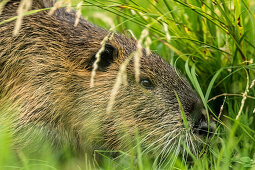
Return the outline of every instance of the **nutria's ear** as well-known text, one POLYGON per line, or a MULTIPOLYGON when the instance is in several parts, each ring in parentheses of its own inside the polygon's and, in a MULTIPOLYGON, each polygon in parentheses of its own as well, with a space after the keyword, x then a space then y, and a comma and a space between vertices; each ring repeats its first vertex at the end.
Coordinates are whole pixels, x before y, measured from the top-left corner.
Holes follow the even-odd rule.
MULTIPOLYGON (((100 71, 106 71, 109 66, 113 63, 114 59, 116 59, 118 55, 118 52, 116 48, 109 44, 105 44, 105 48, 104 49, 100 54, 100 61, 99 61, 97 70, 100 71)), ((93 69, 93 65, 96 60, 96 55, 97 53, 93 55, 89 62, 87 67, 86 68, 91 71, 93 69)))

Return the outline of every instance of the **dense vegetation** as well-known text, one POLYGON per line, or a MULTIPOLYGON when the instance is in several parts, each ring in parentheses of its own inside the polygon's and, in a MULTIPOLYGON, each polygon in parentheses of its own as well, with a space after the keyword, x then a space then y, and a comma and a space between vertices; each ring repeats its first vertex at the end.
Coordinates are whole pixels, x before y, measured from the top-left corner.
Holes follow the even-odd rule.
MULTIPOLYGON (((80 0, 74 0, 72 6, 81 11, 83 16, 93 23, 112 30, 124 33, 128 36, 139 39, 142 33, 150 33, 143 38, 144 46, 153 50, 188 77, 191 83, 214 116, 217 126, 216 132, 208 142, 209 147, 202 151, 199 157, 190 154, 190 160, 179 158, 166 165, 165 169, 240 169, 255 168, 255 122, 254 118, 255 110, 255 15, 255 2, 251 0, 232 0, 228 1, 220 0, 125 0, 83 0, 81 5, 80 0)), ((42 147, 41 152, 32 154, 25 149, 21 151, 14 151, 11 146, 12 136, 4 132, 4 126, 0 124, 0 169, 64 169, 92 169, 98 166, 88 162, 86 155, 84 160, 74 160, 68 151, 62 151, 58 154, 54 153, 46 145, 42 147)), ((120 157, 116 159, 107 156, 107 151, 96 151, 104 158, 101 169, 149 169, 157 167, 147 155, 143 155, 138 147, 133 154, 121 153, 120 157)))

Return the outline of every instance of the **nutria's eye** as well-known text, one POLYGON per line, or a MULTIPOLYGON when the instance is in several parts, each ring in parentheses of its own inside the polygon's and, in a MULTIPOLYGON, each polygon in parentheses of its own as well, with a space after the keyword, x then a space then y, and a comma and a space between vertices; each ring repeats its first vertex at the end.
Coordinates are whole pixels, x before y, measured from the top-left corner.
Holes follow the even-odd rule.
POLYGON ((148 79, 146 77, 145 79, 141 79, 140 82, 141 86, 142 86, 147 89, 153 89, 154 87, 153 83, 148 79))

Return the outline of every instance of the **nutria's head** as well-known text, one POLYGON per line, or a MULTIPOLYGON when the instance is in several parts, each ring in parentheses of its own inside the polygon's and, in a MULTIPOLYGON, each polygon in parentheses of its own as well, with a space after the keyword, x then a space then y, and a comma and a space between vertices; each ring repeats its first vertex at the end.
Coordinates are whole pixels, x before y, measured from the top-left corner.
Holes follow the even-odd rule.
MULTIPOLYGON (((155 149, 159 151, 163 148, 165 148, 164 152, 169 152, 169 148, 177 147, 171 151, 178 152, 182 144, 187 145, 193 153, 199 153, 199 141, 204 140, 200 137, 205 137, 211 133, 212 128, 208 126, 205 109, 201 100, 185 78, 184 78, 171 66, 159 56, 153 53, 147 54, 143 49, 143 54, 140 60, 140 73, 138 82, 135 77, 136 76, 133 58, 127 66, 126 73, 127 81, 127 85, 122 84, 115 97, 115 101, 110 113, 107 113, 106 108, 109 104, 109 102, 114 83, 116 83, 116 78, 120 68, 125 60, 136 50, 136 46, 135 42, 129 40, 128 43, 123 37, 116 35, 112 41, 107 44, 106 49, 109 53, 114 48, 114 52, 107 57, 114 56, 107 68, 101 69, 106 71, 98 71, 98 76, 95 80, 95 85, 94 89, 98 92, 95 98, 91 98, 96 106, 104 106, 101 109, 103 115, 104 125, 102 130, 108 147, 116 149, 123 149, 127 143, 131 143, 128 135, 138 132, 141 138, 142 147, 148 151, 151 151, 155 149), (185 118, 181 115, 180 104, 183 108, 185 113, 185 118), (184 123, 184 119, 187 119, 188 125, 188 130, 184 123), (176 95, 180 99, 179 104, 176 95), (98 101, 98 98, 103 99, 98 101), (104 100, 105 104, 102 104, 104 100)), ((101 65, 105 61, 110 61, 102 58, 101 65)))
MULTIPOLYGON (((198 152, 198 145, 195 141, 201 140, 198 136, 207 134, 209 128, 205 116, 205 110, 199 97, 186 80, 171 66, 159 56, 153 53, 147 54, 143 49, 140 61, 140 70, 139 79, 136 79, 133 57, 128 63, 123 73, 119 74, 124 62, 132 56, 137 49, 136 42, 116 33, 112 39, 107 40, 100 54, 100 60, 97 64, 97 68, 93 87, 91 87, 91 77, 98 52, 101 48, 101 41, 107 36, 108 32, 82 19, 76 27, 74 27, 75 15, 67 12, 63 9, 59 9, 50 17, 47 12, 43 11, 36 14, 24 17, 22 26, 18 35, 12 37, 12 30, 14 26, 14 22, 1 25, 1 48, 0 65, 2 66, 0 84, 2 91, 2 98, 11 98, 21 113, 18 126, 32 125, 32 129, 38 127, 47 131, 48 138, 59 144, 66 143, 77 145, 79 149, 91 147, 95 148, 126 149, 132 143, 135 136, 139 133, 142 148, 149 150, 163 150, 164 154, 172 150, 178 152, 181 144, 186 144, 193 153, 198 152), (181 115, 180 107, 176 95, 179 99, 186 116, 181 115), (115 97, 111 108, 107 110, 111 97, 115 97), (186 117, 189 128, 185 127, 184 122, 186 117), (119 82, 121 76, 120 86, 116 86, 119 82), (172 148, 178 146, 176 150, 172 148)), ((0 19, 5 19, 15 15, 19 0, 8 3, 0 19)), ((38 0, 34 2, 34 8, 48 7, 50 3, 45 6, 38 0)))

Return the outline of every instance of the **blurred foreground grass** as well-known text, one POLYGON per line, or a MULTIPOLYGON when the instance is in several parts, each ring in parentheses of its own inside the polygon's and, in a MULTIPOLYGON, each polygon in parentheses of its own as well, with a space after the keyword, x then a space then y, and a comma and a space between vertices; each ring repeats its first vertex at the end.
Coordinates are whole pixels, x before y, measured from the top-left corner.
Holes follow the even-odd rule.
MULTIPOLYGON (((83 16, 96 25, 121 32, 130 37, 135 37, 139 39, 142 31, 149 30, 149 35, 144 38, 144 46, 156 52, 186 75, 203 100, 204 104, 208 104, 209 108, 218 122, 218 127, 216 132, 209 144, 209 149, 201 154, 199 158, 191 157, 192 161, 178 159, 164 168, 169 169, 255 169, 255 123, 254 119, 255 109, 255 20, 255 2, 251 0, 178 0, 102 0, 83 0, 81 9, 83 16)), ((68 151, 52 151, 47 144, 40 146, 40 151, 33 153, 29 153, 29 147, 22 150, 11 149, 12 136, 6 132, 4 126, 0 125, 0 169, 92 169, 100 167, 91 164, 86 156, 83 160, 78 160, 72 157, 68 151)), ((108 158, 103 151, 97 152, 103 157, 101 169, 148 169, 157 168, 147 155, 143 155, 137 150, 133 156, 122 153, 119 159, 108 158)), ((75 7, 80 1, 76 0, 71 4, 75 7)))

